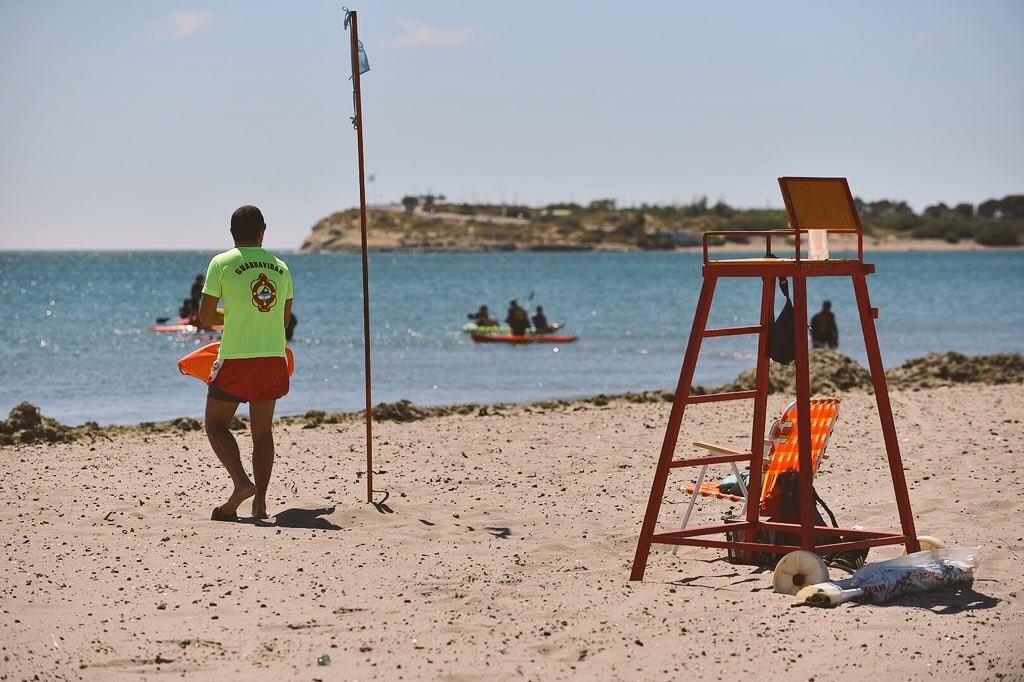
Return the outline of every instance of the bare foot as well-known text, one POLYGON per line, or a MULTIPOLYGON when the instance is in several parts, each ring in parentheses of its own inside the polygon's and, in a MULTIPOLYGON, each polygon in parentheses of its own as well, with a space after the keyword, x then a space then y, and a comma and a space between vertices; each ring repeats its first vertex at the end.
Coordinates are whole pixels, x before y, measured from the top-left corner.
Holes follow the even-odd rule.
POLYGON ((233 514, 244 500, 254 496, 256 492, 256 486, 250 482, 237 487, 229 498, 227 502, 223 503, 219 508, 223 514, 233 514))
POLYGON ((254 498, 252 505, 252 516, 256 519, 267 519, 269 516, 266 511, 266 502, 254 498))

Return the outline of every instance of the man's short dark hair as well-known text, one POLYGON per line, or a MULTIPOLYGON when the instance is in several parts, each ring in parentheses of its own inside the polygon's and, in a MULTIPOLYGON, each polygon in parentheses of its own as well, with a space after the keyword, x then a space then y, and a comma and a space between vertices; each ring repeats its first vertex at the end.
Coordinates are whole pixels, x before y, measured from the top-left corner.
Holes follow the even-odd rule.
POLYGON ((258 238, 259 232, 265 228, 265 223, 264 218, 261 212, 256 206, 246 205, 237 209, 232 215, 230 231, 233 237, 236 242, 254 242, 258 238))

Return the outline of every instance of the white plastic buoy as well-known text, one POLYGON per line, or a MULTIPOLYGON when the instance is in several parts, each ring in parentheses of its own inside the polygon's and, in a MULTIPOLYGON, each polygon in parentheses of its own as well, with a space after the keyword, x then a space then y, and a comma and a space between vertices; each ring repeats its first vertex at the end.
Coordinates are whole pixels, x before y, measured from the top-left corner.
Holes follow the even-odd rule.
POLYGON ((863 594, 863 590, 858 588, 845 589, 834 583, 827 582, 825 583, 808 585, 799 590, 796 594, 796 604, 821 607, 834 606, 859 597, 863 594))
MULTIPOLYGON (((918 536, 918 540, 920 547, 920 551, 923 551, 937 549, 944 549, 948 547, 944 542, 932 536, 918 536)), ((906 556, 907 552, 905 545, 902 554, 906 556)))
POLYGON ((827 582, 829 578, 828 568, 823 559, 815 553, 804 550, 796 550, 784 556, 776 566, 773 577, 773 584, 776 592, 784 594, 795 595, 803 588, 808 586, 827 582))

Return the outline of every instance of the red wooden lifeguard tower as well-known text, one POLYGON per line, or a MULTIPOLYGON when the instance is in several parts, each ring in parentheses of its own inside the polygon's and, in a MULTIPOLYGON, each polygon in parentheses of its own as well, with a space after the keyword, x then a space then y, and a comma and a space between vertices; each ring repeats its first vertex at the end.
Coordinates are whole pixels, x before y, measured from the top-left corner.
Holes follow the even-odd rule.
POLYGON ((871 307, 866 279, 876 268, 863 262, 863 229, 846 178, 782 177, 779 181, 790 222, 789 231, 720 231, 703 235, 703 283, 632 567, 631 580, 643 580, 652 544, 710 547, 728 550, 734 556, 748 557, 761 552, 783 553, 797 549, 760 540, 779 532, 800 535, 800 549, 816 551, 815 537, 840 538, 827 546, 829 554, 875 546, 905 544, 909 553, 919 549, 874 322, 879 310, 871 307), (814 526, 811 458, 810 389, 807 337, 807 279, 818 277, 851 277, 855 295, 902 532, 814 526), (769 374, 768 337, 774 319, 775 283, 780 276, 793 279, 797 429, 799 453, 799 488, 802 516, 800 524, 775 523, 760 517, 757 501, 761 490, 763 440, 765 432, 769 374), (748 501, 745 517, 737 523, 707 525, 657 532, 658 518, 671 469, 732 462, 749 466, 748 501), (677 441, 686 408, 689 404, 750 399, 754 402, 749 452, 677 458, 677 441), (705 338, 756 334, 758 341, 755 389, 747 391, 699 395, 689 393, 702 343, 705 338), (720 278, 761 278, 762 282, 760 321, 756 326, 710 329, 706 328, 716 285, 720 278), (709 239, 715 236, 739 235, 765 239, 765 258, 710 259, 709 239), (803 245, 829 234, 856 234, 858 256, 854 259, 811 259, 802 256, 803 245), (779 246, 794 242, 792 258, 774 256, 773 238, 779 246))

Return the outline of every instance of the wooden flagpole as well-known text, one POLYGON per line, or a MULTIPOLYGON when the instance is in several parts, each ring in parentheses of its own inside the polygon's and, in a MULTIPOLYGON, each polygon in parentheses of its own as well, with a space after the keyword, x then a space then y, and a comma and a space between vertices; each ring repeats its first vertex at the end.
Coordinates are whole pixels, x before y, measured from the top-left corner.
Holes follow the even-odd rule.
POLYGON ((367 503, 373 503, 372 407, 371 353, 367 229, 366 190, 365 181, 363 130, 361 110, 361 81, 360 46, 358 38, 357 13, 346 8, 345 26, 350 29, 351 70, 353 85, 354 110, 353 125, 357 134, 360 207, 363 307, 365 390, 366 450, 367 503))

